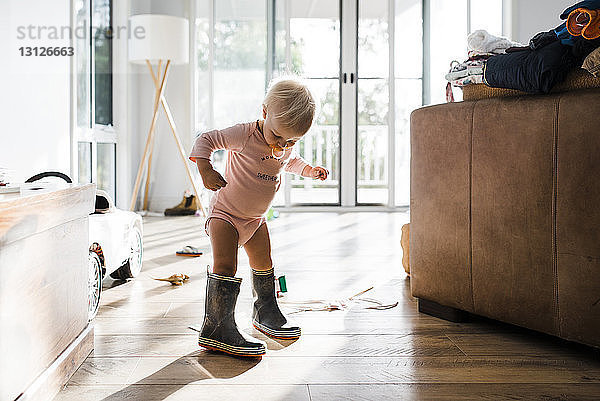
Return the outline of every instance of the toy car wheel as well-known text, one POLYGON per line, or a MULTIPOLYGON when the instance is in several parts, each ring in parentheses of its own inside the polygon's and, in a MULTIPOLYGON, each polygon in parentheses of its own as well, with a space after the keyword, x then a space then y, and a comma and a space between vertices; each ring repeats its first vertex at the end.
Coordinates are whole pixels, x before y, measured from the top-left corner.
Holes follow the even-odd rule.
POLYGON ((102 290, 102 269, 100 259, 96 253, 90 250, 88 260, 88 319, 89 321, 93 320, 97 313, 99 308, 101 292, 102 290))
POLYGON ((138 227, 134 227, 130 235, 130 254, 128 260, 120 267, 109 275, 113 278, 120 280, 125 280, 136 277, 140 272, 142 267, 143 251, 142 233, 138 227))

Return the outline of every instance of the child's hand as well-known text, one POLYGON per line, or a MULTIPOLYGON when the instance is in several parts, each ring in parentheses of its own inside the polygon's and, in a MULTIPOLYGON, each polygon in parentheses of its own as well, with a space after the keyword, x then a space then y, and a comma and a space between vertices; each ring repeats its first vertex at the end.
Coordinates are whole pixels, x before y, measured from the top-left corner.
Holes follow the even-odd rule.
POLYGON ((220 173, 215 170, 211 168, 212 169, 207 169, 201 172, 201 176, 205 187, 213 191, 216 191, 223 187, 227 186, 227 183, 220 173))
POLYGON ((204 186, 208 189, 215 191, 227 185, 227 183, 220 173, 213 169, 211 163, 206 159, 196 159, 198 170, 202 178, 204 186))
POLYGON ((328 177, 329 171, 323 167, 319 166, 317 167, 313 167, 310 173, 310 177, 314 179, 324 180, 328 177))

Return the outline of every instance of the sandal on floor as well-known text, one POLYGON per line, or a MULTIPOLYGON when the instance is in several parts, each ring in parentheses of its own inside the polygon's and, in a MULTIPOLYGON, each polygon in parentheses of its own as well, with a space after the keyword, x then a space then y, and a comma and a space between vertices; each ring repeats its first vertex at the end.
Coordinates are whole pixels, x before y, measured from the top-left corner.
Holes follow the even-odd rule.
POLYGON ((198 250, 198 248, 191 246, 186 246, 180 250, 176 252, 176 255, 182 256, 193 257, 197 257, 202 255, 204 253, 198 250))

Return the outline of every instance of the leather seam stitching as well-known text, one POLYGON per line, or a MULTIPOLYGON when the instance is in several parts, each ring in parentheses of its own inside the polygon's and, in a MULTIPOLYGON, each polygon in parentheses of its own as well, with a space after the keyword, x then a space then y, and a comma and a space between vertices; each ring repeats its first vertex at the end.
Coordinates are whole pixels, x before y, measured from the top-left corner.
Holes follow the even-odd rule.
POLYGON ((552 203, 552 266, 554 278, 553 286, 555 302, 555 320, 556 318, 555 328, 559 336, 562 336, 561 330, 560 319, 559 288, 558 265, 557 228, 557 212, 558 190, 558 159, 559 113, 559 109, 561 96, 558 96, 555 101, 554 108, 555 114, 553 123, 553 180, 552 203))
POLYGON ((472 222, 472 196, 473 174, 473 142, 474 124, 475 108, 478 102, 475 102, 472 107, 471 112, 471 122, 469 144, 469 214, 468 226, 469 232, 469 266, 470 282, 471 304, 471 310, 475 313, 474 296, 473 269, 473 259, 472 222))

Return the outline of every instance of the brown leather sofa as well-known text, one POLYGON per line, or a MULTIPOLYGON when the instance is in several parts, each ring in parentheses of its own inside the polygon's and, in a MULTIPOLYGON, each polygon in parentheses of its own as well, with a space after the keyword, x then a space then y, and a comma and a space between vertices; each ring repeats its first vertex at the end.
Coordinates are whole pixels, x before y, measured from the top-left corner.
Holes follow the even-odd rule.
POLYGON ((600 347, 600 88, 551 95, 488 99, 431 106, 415 110, 411 116, 411 227, 410 240, 411 286, 422 312, 458 319, 464 311, 547 333, 569 340, 600 347))

